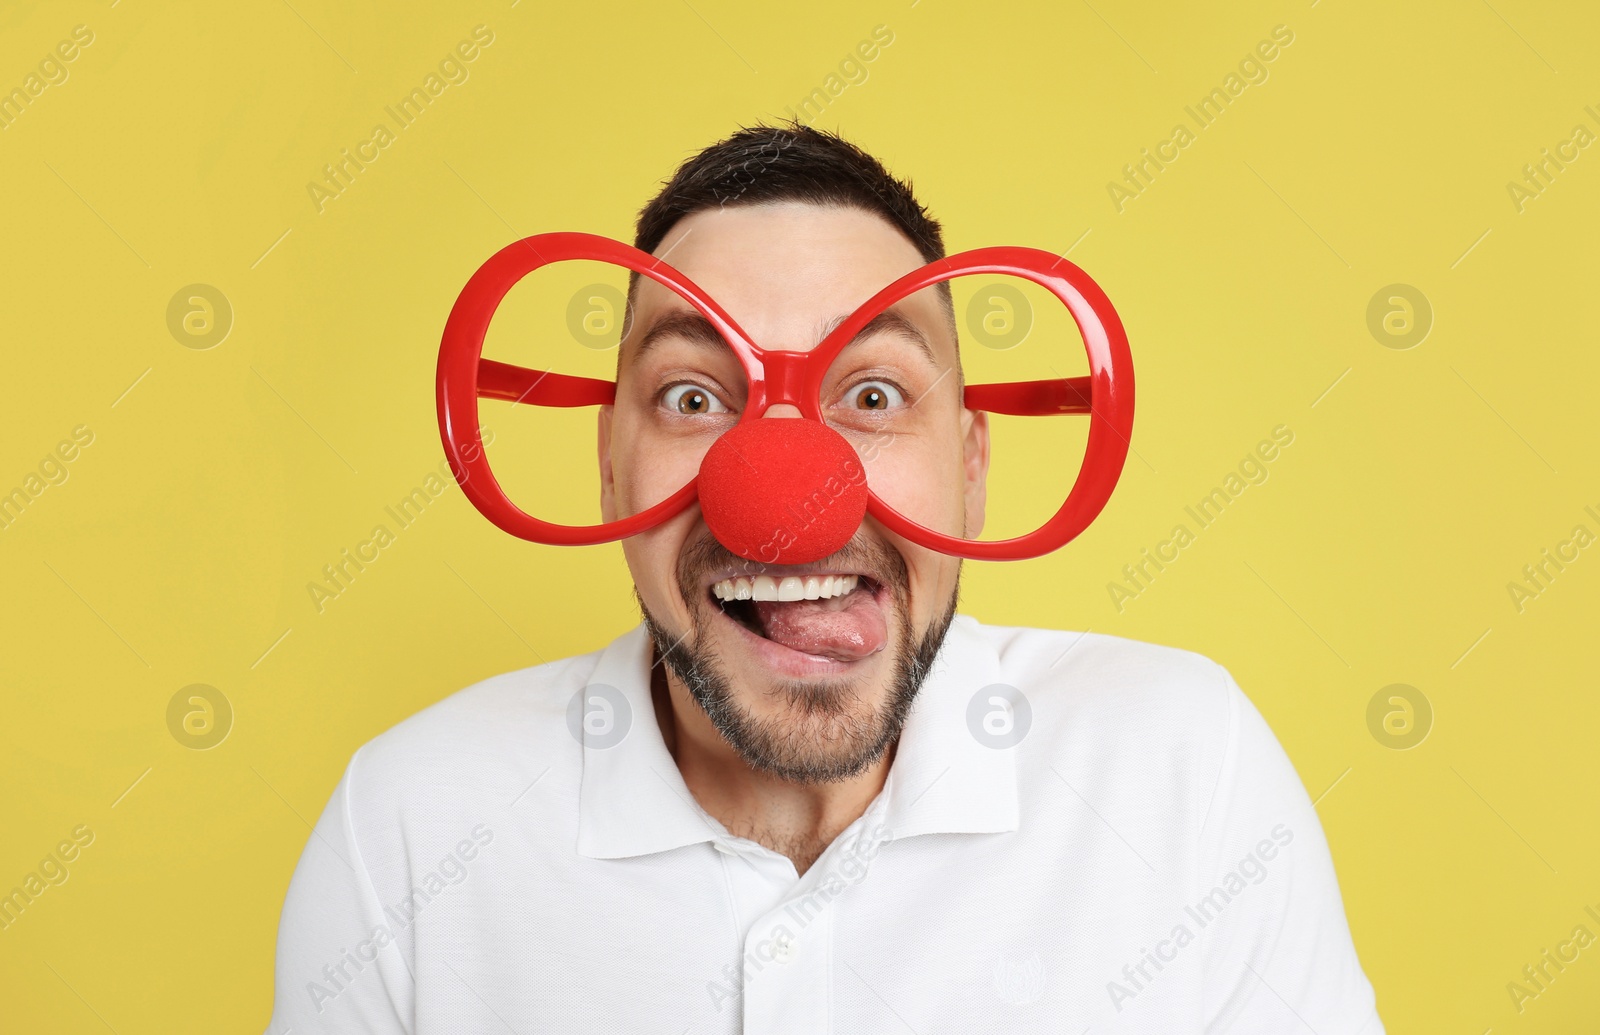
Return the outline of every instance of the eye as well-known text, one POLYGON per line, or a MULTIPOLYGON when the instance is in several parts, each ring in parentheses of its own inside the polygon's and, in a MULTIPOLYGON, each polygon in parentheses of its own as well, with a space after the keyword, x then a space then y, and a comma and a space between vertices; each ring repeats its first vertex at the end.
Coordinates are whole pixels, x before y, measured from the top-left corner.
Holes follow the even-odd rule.
POLYGON ((728 408, 710 392, 700 386, 692 384, 677 384, 668 388, 662 397, 663 405, 671 411, 686 415, 701 415, 728 412, 728 408))
POLYGON ((899 389, 885 381, 868 381, 854 386, 846 396, 846 404, 860 410, 869 410, 882 411, 904 405, 905 400, 899 389))

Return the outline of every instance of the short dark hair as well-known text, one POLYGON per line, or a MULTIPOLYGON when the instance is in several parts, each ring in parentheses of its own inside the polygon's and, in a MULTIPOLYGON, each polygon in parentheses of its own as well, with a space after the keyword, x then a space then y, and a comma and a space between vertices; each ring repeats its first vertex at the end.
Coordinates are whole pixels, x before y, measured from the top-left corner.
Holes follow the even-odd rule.
POLYGON ((911 241, 927 263, 945 257, 941 226, 915 198, 909 181, 896 178, 874 157, 835 134, 796 122, 747 127, 705 148, 683 163, 637 217, 635 247, 652 253, 679 220, 701 210, 735 204, 794 201, 859 208, 882 216, 911 241))
MULTIPOLYGON (((909 180, 897 178, 876 158, 836 134, 791 120, 779 124, 744 127, 725 139, 704 148, 683 163, 638 215, 634 246, 651 254, 680 220, 699 211, 730 206, 795 201, 823 206, 850 207, 878 215, 901 232, 916 248, 926 263, 946 257, 940 224, 915 197, 909 180)), ((954 329, 954 308, 948 280, 936 286, 954 329)), ((629 305, 630 311, 639 274, 629 274, 629 305)))

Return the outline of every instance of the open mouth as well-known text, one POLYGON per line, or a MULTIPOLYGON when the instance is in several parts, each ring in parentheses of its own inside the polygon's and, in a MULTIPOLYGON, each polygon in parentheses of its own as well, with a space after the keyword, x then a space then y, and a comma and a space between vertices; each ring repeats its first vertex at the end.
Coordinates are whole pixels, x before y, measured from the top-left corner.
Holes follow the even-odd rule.
POLYGON ((712 601, 726 617, 759 639, 818 660, 837 662, 856 662, 886 648, 887 624, 885 617, 886 588, 874 578, 861 573, 821 572, 791 575, 732 576, 713 582, 707 590, 712 601))

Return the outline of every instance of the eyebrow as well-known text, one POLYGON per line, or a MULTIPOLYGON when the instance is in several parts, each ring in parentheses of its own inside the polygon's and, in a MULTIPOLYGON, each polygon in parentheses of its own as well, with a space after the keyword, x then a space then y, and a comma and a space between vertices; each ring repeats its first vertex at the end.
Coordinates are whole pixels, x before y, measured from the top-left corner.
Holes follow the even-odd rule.
MULTIPOLYGON (((694 309, 672 309, 656 319, 641 338, 634 352, 635 361, 667 339, 678 338, 698 348, 728 351, 728 344, 704 315, 694 309)), ((916 324, 899 311, 891 308, 880 313, 867 323, 844 348, 850 347, 878 334, 892 333, 906 339, 917 348, 934 368, 941 369, 928 338, 916 324)), ((824 338, 848 318, 841 314, 825 324, 819 339, 824 338)))

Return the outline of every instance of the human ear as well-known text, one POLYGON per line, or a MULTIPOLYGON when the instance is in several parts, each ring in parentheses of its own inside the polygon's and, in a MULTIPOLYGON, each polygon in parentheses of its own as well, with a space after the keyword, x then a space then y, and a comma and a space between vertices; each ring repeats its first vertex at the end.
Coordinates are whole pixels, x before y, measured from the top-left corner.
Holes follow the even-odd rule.
POLYGON ((981 411, 963 410, 962 420, 964 425, 963 445, 964 493, 967 538, 976 539, 981 535, 986 515, 987 479, 990 457, 990 437, 987 414, 981 411))
POLYGON ((599 407, 597 418, 598 448, 598 457, 600 480, 600 499, 603 523, 609 523, 615 520, 615 492, 611 450, 612 421, 614 413, 614 405, 608 404, 599 407))

